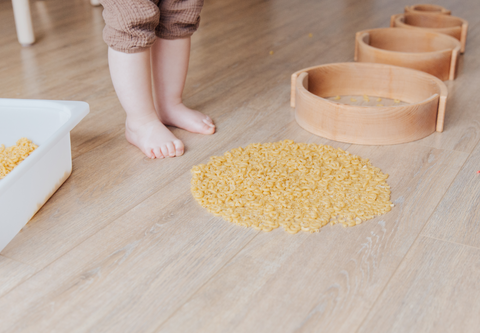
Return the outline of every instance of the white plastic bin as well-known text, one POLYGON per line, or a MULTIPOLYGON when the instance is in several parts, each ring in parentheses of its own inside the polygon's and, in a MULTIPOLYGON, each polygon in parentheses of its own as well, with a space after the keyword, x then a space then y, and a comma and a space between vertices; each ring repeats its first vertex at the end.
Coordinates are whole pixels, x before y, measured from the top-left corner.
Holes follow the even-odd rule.
POLYGON ((4 178, 0 180, 0 251, 4 248, 63 183, 70 176, 72 169, 70 138, 70 131, 89 113, 89 106, 86 102, 8 99, 0 99, 0 143, 7 147, 15 144, 18 139, 25 137, 33 141, 38 147, 35 151, 16 167, 4 178))

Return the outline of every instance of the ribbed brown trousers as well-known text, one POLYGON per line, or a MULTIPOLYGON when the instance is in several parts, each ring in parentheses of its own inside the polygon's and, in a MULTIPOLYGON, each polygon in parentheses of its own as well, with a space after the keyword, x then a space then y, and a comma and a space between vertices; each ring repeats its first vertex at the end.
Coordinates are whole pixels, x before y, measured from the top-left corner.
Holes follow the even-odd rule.
POLYGON ((151 47, 157 37, 165 39, 174 39, 188 37, 192 35, 197 29, 200 21, 200 12, 202 8, 204 0, 102 0, 100 1, 104 8, 103 15, 106 25, 103 32, 103 37, 108 46, 118 51, 126 53, 135 53, 151 47))

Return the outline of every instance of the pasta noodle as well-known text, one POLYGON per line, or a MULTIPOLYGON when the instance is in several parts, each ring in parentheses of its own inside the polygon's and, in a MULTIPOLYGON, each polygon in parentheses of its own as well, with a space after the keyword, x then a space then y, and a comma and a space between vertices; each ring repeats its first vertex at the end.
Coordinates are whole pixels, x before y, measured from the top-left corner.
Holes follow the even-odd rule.
POLYGON ((17 141, 16 145, 6 148, 4 144, 0 145, 0 179, 2 179, 10 172, 27 157, 28 157, 30 153, 34 151, 38 146, 34 144, 29 140, 25 138, 22 138, 17 141))
POLYGON ((213 156, 207 164, 196 165, 192 169, 191 191, 196 201, 214 215, 221 216, 228 221, 246 227, 251 227, 257 230, 271 231, 281 226, 288 232, 293 234, 301 231, 316 232, 325 225, 340 223, 345 227, 357 225, 376 216, 390 211, 393 206, 390 200, 390 188, 386 181, 388 175, 382 173, 380 169, 372 166, 369 160, 326 145, 295 143, 291 139, 279 142, 262 144, 258 143, 234 149, 221 156, 213 156))

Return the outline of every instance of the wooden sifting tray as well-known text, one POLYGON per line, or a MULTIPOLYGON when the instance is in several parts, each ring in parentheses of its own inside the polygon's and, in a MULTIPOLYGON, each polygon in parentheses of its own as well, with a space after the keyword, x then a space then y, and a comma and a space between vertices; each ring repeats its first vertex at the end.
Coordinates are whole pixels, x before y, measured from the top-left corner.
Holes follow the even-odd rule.
POLYGON ((454 79, 458 57, 461 46, 458 40, 450 36, 444 34, 420 30, 389 28, 381 28, 357 32, 355 44, 355 61, 362 62, 370 62, 381 63, 411 68, 423 71, 433 75, 444 81, 454 79))
POLYGON ((333 140, 351 143, 371 145, 383 145, 405 143, 431 135, 435 130, 442 133, 447 95, 447 88, 441 80, 427 73, 407 68, 383 64, 367 63, 333 63, 300 70, 292 75, 291 92, 291 106, 295 108, 295 117, 299 125, 308 131, 320 136, 333 140), (379 99, 383 98, 399 100, 404 103, 393 106, 363 106, 342 104, 328 98, 342 96, 368 96, 379 99))
POLYGON ((416 5, 406 6, 405 9, 405 13, 420 13, 437 14, 450 15, 451 11, 443 7, 438 5, 428 4, 418 4, 416 5))
POLYGON ((412 13, 398 14, 391 16, 391 27, 396 27, 412 29, 419 29, 425 31, 443 33, 451 36, 459 40, 461 44, 461 53, 465 52, 466 37, 467 39, 468 22, 458 17, 447 15, 435 15, 423 13, 412 13))

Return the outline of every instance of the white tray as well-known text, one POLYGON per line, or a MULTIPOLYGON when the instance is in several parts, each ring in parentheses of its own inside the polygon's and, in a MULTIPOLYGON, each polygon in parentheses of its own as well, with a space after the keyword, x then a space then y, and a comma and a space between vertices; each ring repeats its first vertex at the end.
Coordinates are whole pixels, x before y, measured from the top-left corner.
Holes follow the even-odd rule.
POLYGON ((7 147, 15 144, 18 139, 25 137, 33 141, 38 147, 32 154, 17 166, 4 178, 0 180, 0 251, 6 246, 71 174, 72 167, 70 137, 70 131, 89 113, 89 106, 86 102, 8 99, 0 99, 0 143, 7 147))

